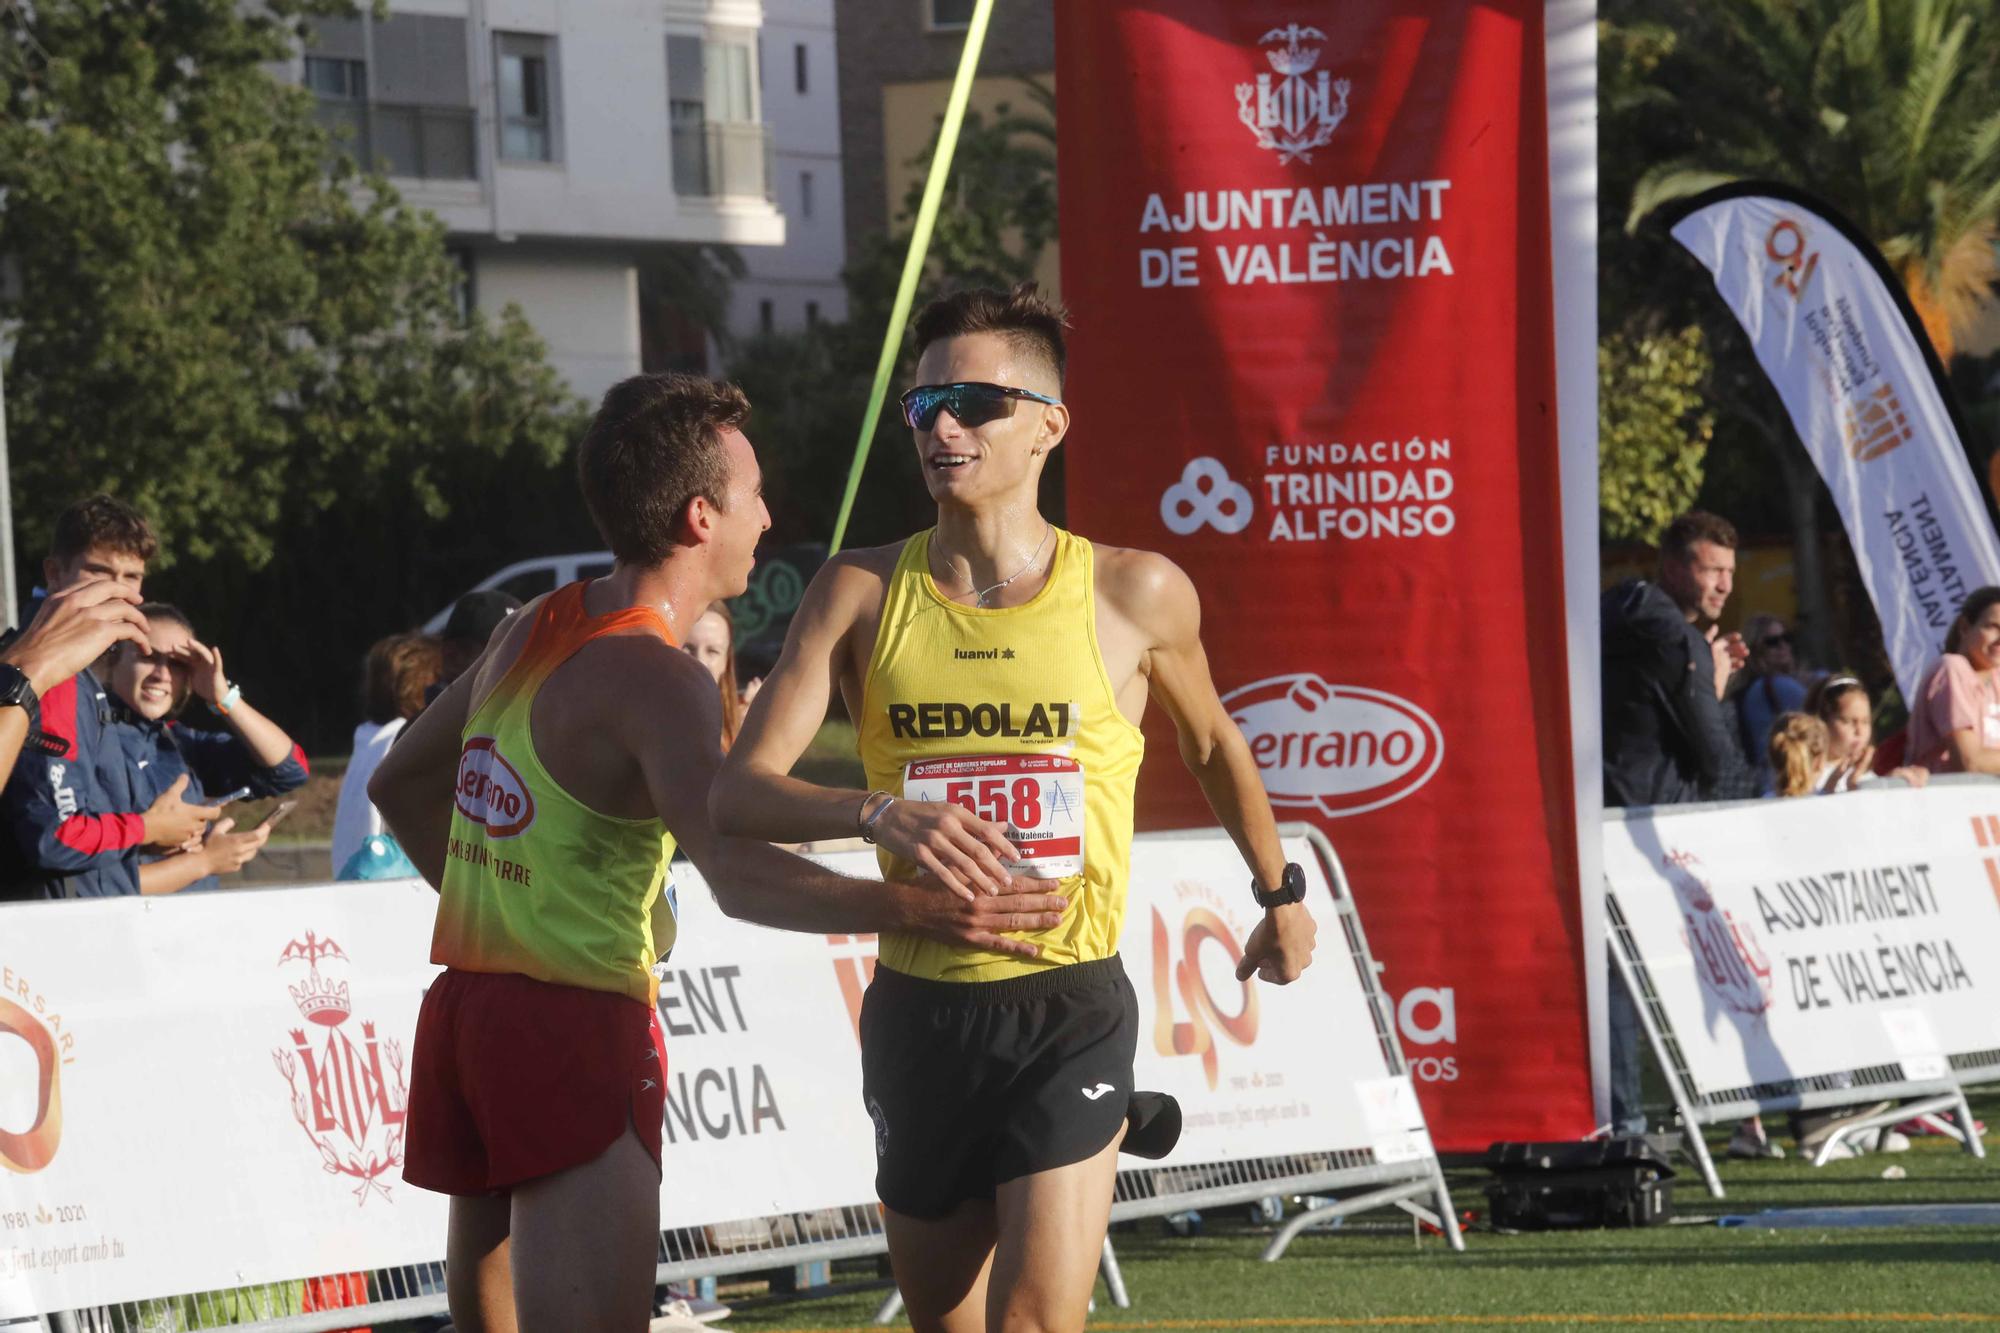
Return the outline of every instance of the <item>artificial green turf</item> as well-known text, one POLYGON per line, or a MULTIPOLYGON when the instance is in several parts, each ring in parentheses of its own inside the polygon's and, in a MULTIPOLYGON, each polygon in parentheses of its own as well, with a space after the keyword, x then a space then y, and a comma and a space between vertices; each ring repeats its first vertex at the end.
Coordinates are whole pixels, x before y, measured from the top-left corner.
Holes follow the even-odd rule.
MULTIPOLYGON (((2000 1328, 2000 1228, 1778 1230, 1718 1227, 1716 1217, 1787 1207, 2000 1201, 2000 1158, 1977 1162, 1946 1141, 1921 1139, 1908 1154, 1872 1155, 1816 1169, 1799 1160, 1722 1164, 1727 1198, 1712 1200, 1690 1169, 1677 1180, 1676 1211, 1702 1221, 1643 1229, 1500 1235, 1475 1225, 1465 1254, 1452 1254, 1436 1236, 1416 1237, 1400 1212, 1364 1215, 1338 1231, 1306 1234, 1275 1266, 1257 1260, 1273 1228, 1248 1225, 1235 1208, 1211 1217, 1202 1236, 1177 1239, 1150 1221, 1112 1236, 1134 1306, 1114 1310, 1100 1285, 1094 1326, 1137 1328, 1158 1320, 1180 1327, 1270 1327, 1331 1329, 1371 1325, 1400 1328, 1507 1327, 1498 1316, 1541 1316, 1522 1328, 1815 1328, 1865 1330, 1936 1326, 2000 1328), (1942 1314, 1974 1316, 1951 1322, 1889 1318, 1942 1314), (1906 1181, 1881 1179, 1890 1165, 1906 1169, 1906 1181), (1731 1315, 1731 1320, 1688 1320, 1698 1314, 1731 1315)), ((784 1303, 748 1301, 725 1327, 760 1330, 851 1328, 867 1325, 884 1292, 873 1290, 784 1303)), ((1479 1172, 1454 1175, 1460 1206, 1485 1214, 1479 1172)), ((836 1277, 865 1277, 872 1266, 857 1264, 836 1277)))

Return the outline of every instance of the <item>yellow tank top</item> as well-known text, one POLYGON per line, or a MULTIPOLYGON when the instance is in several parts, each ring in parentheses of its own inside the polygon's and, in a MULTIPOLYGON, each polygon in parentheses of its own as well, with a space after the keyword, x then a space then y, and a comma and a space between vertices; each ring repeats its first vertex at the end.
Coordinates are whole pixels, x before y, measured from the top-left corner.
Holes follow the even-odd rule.
MULTIPOLYGON (((909 799, 954 800, 1010 829, 1010 839, 1025 853, 1019 872, 1049 878, 1071 903, 1062 923, 1047 931, 1022 933, 1042 947, 1031 961, 894 933, 881 937, 879 963, 915 977, 964 982, 993 980, 1114 955, 1123 925, 1133 825, 1133 790, 1143 751, 1143 733, 1120 713, 1097 643, 1092 549, 1087 541, 1057 528, 1054 557, 1044 588, 1020 607, 984 609, 952 603, 939 592, 928 573, 929 531, 907 541, 890 581, 864 691, 858 747, 871 786, 909 799)), ((917 867, 884 851, 880 859, 885 878, 914 878, 917 867)))
POLYGON ((466 723, 431 961, 467 971, 523 974, 543 981, 618 993, 651 1006, 658 993, 652 966, 675 942, 672 912, 654 912, 676 843, 660 819, 627 819, 600 814, 574 799, 544 770, 533 743, 530 722, 533 701, 551 674, 585 644, 602 636, 640 630, 674 642, 664 620, 651 609, 631 608, 592 618, 583 608, 584 581, 560 589, 544 602, 519 657, 466 723))

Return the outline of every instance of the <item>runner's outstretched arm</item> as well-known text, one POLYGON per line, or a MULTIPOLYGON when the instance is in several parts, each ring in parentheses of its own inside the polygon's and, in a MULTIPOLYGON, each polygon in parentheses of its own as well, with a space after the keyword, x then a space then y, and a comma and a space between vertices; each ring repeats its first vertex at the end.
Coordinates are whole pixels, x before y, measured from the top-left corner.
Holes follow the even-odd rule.
MULTIPOLYGON (((1156 553, 1132 551, 1107 564, 1099 579, 1115 610, 1137 625, 1149 646, 1143 662, 1150 696, 1161 704, 1175 724, 1182 758, 1199 783, 1219 823, 1229 833, 1262 888, 1275 890, 1281 883, 1285 859, 1270 804, 1249 746, 1219 699, 1200 638, 1200 602, 1192 582, 1172 561, 1156 553)), ((1295 980, 1310 962, 1317 928, 1303 903, 1270 909, 1248 939, 1238 971, 1239 980, 1253 974, 1280 985, 1295 980)))
POLYGON ((1058 925, 1067 900, 1037 891, 1046 885, 1034 880, 1007 881, 1007 893, 963 898, 934 883, 889 883, 840 875, 765 842, 719 834, 710 818, 709 795, 721 763, 719 702, 705 668, 678 653, 685 665, 659 684, 659 703, 643 711, 648 722, 632 737, 654 807, 710 885, 723 912, 733 917, 783 929, 820 933, 909 932, 972 947, 1032 958, 1040 951, 1032 943, 1006 937, 1002 932, 1035 931, 1058 925))
POLYGON ((856 836, 864 807, 882 816, 868 830, 876 841, 962 894, 1003 892, 1011 879, 1000 861, 1016 856, 1002 829, 952 803, 896 801, 880 812, 883 797, 858 789, 829 788, 789 776, 791 769, 812 741, 824 719, 863 607, 879 601, 884 574, 867 563, 878 553, 860 552, 839 554, 816 575, 792 621, 780 659, 760 689, 709 797, 716 827, 729 835, 793 842, 856 836))

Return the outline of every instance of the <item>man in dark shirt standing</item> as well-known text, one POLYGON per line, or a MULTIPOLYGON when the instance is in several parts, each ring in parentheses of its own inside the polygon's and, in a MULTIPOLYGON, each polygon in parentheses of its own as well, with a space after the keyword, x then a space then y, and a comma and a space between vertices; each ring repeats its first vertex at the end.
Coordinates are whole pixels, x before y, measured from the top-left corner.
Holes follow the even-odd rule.
MULTIPOLYGON (((1748 652, 1739 634, 1720 635, 1716 623, 1733 589, 1737 534, 1728 521, 1699 510, 1675 518, 1661 539, 1658 582, 1630 579, 1604 592, 1601 603, 1604 806, 1645 806, 1752 797, 1757 794, 1721 701, 1731 675, 1745 664, 1748 652)), ((1640 1041, 1636 1009, 1615 967, 1610 976, 1611 1102, 1614 1133, 1643 1133, 1645 1125, 1640 1099, 1640 1041)))

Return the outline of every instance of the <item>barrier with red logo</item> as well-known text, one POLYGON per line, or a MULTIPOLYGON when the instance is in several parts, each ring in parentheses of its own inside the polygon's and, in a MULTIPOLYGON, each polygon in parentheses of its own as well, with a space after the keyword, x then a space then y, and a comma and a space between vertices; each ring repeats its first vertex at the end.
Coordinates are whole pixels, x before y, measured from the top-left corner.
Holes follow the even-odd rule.
MULTIPOLYGON (((437 971, 427 960, 437 897, 419 881, 396 881, 0 907, 0 1317, 431 1263, 442 1255, 446 1202, 401 1180, 410 1047, 423 991, 437 971)), ((1299 830, 1286 849, 1308 866, 1321 952, 1302 980, 1284 989, 1234 979, 1241 941, 1256 918, 1240 856, 1222 833, 1138 838, 1122 952, 1140 1004, 1139 1083, 1179 1097, 1187 1127, 1174 1155, 1120 1176, 1120 1217, 1282 1194, 1369 1186, 1373 1205, 1444 1198, 1434 1155, 1351 909, 1299 830)), ((668 1051, 661 1216, 666 1275, 750 1270, 883 1248, 873 1189, 875 1133, 861 1095, 856 1014, 874 958, 874 940, 770 931, 725 917, 697 873, 679 868, 680 943, 664 968, 658 1006, 668 1051)), ((404 1285, 432 1293, 370 1317, 443 1309, 435 1274, 404 1285)), ((844 873, 874 875, 872 852, 825 858, 844 873)))
MULTIPOLYGON (((1946 1109, 1962 1110, 1961 1082, 2000 1080, 2000 787, 1984 780, 1807 799, 1613 812, 1604 825, 1604 864, 1615 938, 1682 1115, 1692 1124, 1726 1122, 1755 1112, 1927 1096, 1946 1109)), ((1894 1123, 1917 1113, 1903 1105, 1877 1123, 1894 1123)), ((1693 1135, 1712 1189, 1722 1188, 1693 1135)))
MULTIPOLYGON (((1166 552, 1203 594, 1203 637, 1217 681, 1282 815, 1312 820, 1339 845, 1371 929, 1442 1147, 1481 1151, 1491 1140, 1568 1138, 1592 1129, 1584 916, 1578 894, 1556 427, 1542 3, 1360 1, 1335 7, 1289 0, 1169 0, 1057 6, 1063 295, 1073 314, 1067 475, 1069 520, 1090 538, 1166 552)), ((1213 819, 1157 715, 1139 788, 1142 827, 1201 825, 1213 819)))

